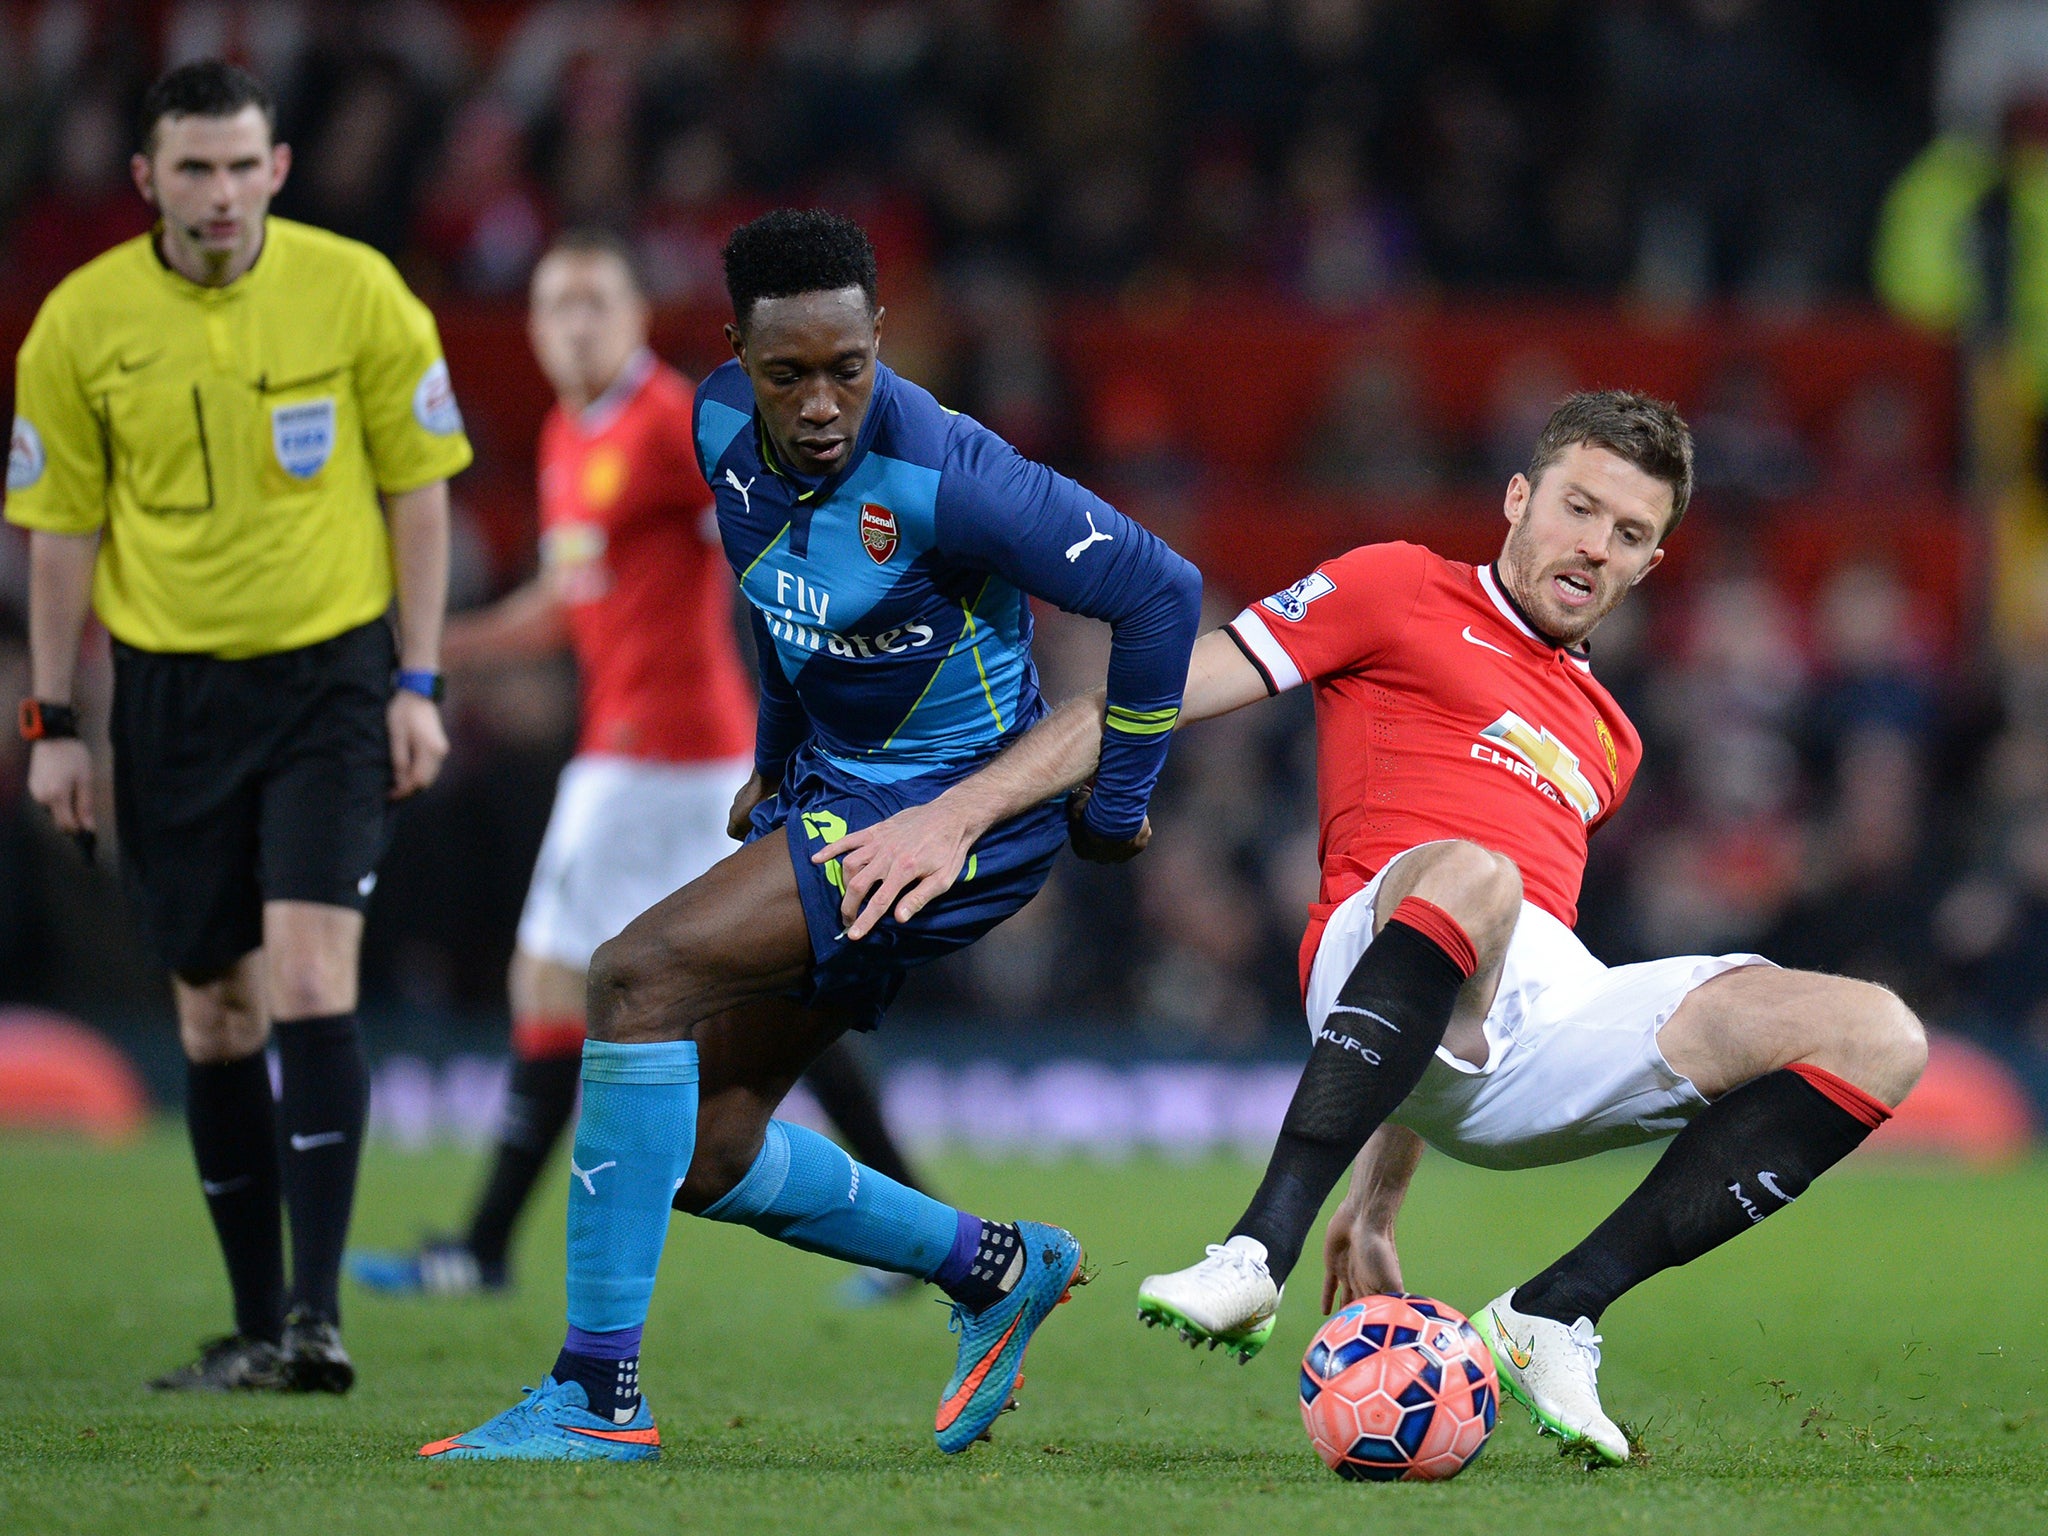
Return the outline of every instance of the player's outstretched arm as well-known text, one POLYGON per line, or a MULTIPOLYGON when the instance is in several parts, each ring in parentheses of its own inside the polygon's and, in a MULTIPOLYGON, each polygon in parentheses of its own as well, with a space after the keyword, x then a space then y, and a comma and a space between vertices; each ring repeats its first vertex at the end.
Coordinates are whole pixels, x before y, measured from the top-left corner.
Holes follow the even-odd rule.
POLYGON ((1395 1222, 1425 1147, 1420 1137, 1403 1127, 1387 1122, 1369 1138, 1355 1162, 1350 1189, 1333 1214, 1326 1232, 1322 1308, 1325 1313, 1365 1295, 1402 1292, 1403 1282, 1394 1234, 1395 1222))
POLYGON ((443 639, 443 666, 450 671, 507 660, 529 660, 550 655, 568 645, 569 632, 566 608, 556 578, 545 571, 487 606, 449 616, 443 639))
MULTIPOLYGON (((974 843, 993 826, 1082 785, 1096 769, 1107 703, 1104 687, 1062 703, 983 769, 933 800, 853 833, 814 854, 814 863, 839 858, 844 879, 842 918, 852 939, 864 937, 890 911, 903 922, 953 885, 974 843)), ((1224 714, 1268 695, 1264 680, 1229 636, 1219 629, 1199 639, 1192 651, 1179 725, 1224 714)), ((1148 821, 1136 838, 1091 855, 1099 859, 1123 856, 1131 841, 1141 847, 1150 834, 1148 821)))

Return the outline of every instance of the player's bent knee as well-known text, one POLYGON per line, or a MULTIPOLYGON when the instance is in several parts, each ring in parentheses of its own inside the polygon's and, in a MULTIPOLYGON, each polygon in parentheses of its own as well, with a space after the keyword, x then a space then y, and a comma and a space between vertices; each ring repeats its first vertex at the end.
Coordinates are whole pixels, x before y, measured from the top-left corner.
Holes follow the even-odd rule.
POLYGON ((1872 986, 1873 997, 1862 1030, 1864 1036, 1863 1049, 1870 1055, 1874 1091, 1895 1107, 1916 1084, 1927 1064, 1928 1049, 1925 1031, 1920 1019, 1897 995, 1884 988, 1872 986))
POLYGON ((636 990, 642 985, 641 968, 635 961, 633 948, 624 933, 601 944, 593 953, 587 973, 586 992, 586 1031, 590 1039, 614 1043, 621 1042, 620 1028, 632 1013, 636 990))
POLYGON ((721 1134, 716 1125, 700 1125, 691 1165, 672 1202, 674 1209, 699 1215, 725 1197, 747 1177, 762 1149, 762 1126, 753 1126, 751 1135, 721 1134))
POLYGON ((1523 889, 1519 868, 1512 859, 1474 843, 1458 840, 1437 845, 1418 893, 1442 904, 1467 923, 1485 928, 1511 923, 1519 911, 1523 889))
POLYGON ((667 936, 637 922, 597 948, 588 967, 586 986, 586 1032, 590 1038, 608 1043, 631 1044, 690 1038, 689 1027, 702 1011, 698 1004, 708 991, 702 979, 694 974, 689 949, 671 942, 667 936))

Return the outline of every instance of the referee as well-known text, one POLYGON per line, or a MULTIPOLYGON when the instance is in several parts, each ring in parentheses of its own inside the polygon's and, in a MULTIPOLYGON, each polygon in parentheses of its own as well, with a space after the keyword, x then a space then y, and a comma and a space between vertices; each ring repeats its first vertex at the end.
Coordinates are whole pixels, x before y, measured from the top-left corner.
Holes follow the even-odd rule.
POLYGON ((19 354, 5 517, 30 530, 31 697, 21 704, 31 792, 66 832, 93 830, 92 767, 73 712, 74 669, 88 601, 114 637, 113 770, 120 846, 148 930, 173 975, 195 1159, 234 1293, 235 1330, 153 1385, 169 1389, 348 1390, 355 1372, 338 1334, 337 1283, 368 1100, 356 1017, 360 937, 393 802, 432 783, 448 750, 437 706, 448 545, 447 479, 471 461, 433 320, 386 260, 365 246, 267 215, 291 165, 265 88, 246 72, 213 60, 172 70, 146 94, 132 173, 158 224, 72 273, 45 301, 19 354), (274 1103, 263 1047, 275 1035, 282 1089, 274 1103), (279 1202, 290 1215, 291 1285, 286 1285, 279 1202))

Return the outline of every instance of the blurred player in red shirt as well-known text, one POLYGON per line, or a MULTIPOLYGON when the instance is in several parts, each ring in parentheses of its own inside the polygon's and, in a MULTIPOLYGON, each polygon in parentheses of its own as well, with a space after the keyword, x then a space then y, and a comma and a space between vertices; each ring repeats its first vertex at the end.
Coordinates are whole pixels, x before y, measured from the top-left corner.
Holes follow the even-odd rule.
MULTIPOLYGON (((648 348, 649 311, 624 248, 602 233, 571 232, 556 242, 533 275, 529 336, 558 399, 543 425, 539 444, 540 572, 487 609, 450 618, 443 649, 450 670, 573 649, 583 694, 578 752, 564 770, 520 922, 510 973, 514 1069, 495 1162, 465 1237, 427 1242, 417 1254, 355 1253, 349 1267, 356 1280, 380 1291, 456 1294, 505 1286, 511 1231, 575 1104, 584 1031, 586 974, 593 951, 637 916, 732 852, 729 809, 753 769, 755 694, 737 649, 731 579, 691 440, 694 385, 648 348)), ((806 1077, 863 1162, 916 1187, 881 1120, 874 1093, 849 1046, 837 1046, 806 1077)), ((879 1275, 846 1292, 854 1300, 902 1289, 879 1275)))
MULTIPOLYGON (((1648 1177, 1581 1245, 1474 1314, 1505 1386, 1545 1428, 1621 1463, 1631 1446, 1599 1404, 1597 1322, 1609 1303, 1652 1276, 1705 1254, 1791 1202, 1881 1123, 1916 1081, 1927 1051, 1919 1023, 1898 997, 1865 981, 1778 969, 1758 955, 1683 956, 1609 968, 1571 932, 1590 837, 1627 795, 1642 753, 1638 734, 1592 673, 1588 637, 1658 562, 1692 489, 1691 435, 1671 407, 1638 394, 1606 390, 1563 401, 1504 498, 1508 532, 1496 561, 1477 568, 1405 543, 1366 545, 1339 556, 1196 642, 1180 721, 1202 720, 1308 684, 1316 701, 1321 887, 1300 955, 1312 1048, 1258 1192, 1227 1237, 1198 1264, 1141 1283, 1140 1317, 1248 1358, 1270 1338, 1284 1286, 1322 1204, 1355 1158, 1351 1188, 1327 1228, 1323 1301, 1403 1289, 1393 1226, 1425 1143, 1479 1167, 1528 1168, 1674 1136, 1648 1177)), ((872 825, 840 845, 850 933, 902 898, 943 888, 947 864, 926 852, 965 844, 927 817, 872 825)), ((1092 756, 1100 705, 1065 705, 1028 740, 964 786, 959 803, 996 818, 1081 781, 1092 756)))

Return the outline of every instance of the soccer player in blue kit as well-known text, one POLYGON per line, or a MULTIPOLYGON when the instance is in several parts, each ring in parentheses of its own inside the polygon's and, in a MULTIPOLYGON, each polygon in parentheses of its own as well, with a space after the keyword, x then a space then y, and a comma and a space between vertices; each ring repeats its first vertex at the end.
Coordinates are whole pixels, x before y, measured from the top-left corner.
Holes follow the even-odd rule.
POLYGON ((1083 1273, 1081 1244, 1060 1227, 961 1212, 860 1166, 827 1139, 771 1116, 804 1067, 845 1030, 874 1028, 908 970, 969 944, 1037 893, 1063 840, 1094 859, 1128 858, 1150 837, 1145 813, 1176 719, 1199 615, 1200 575, 1155 536, 880 364, 875 257, 859 226, 825 212, 778 210, 736 230, 724 250, 734 356, 698 389, 695 439, 727 554, 750 608, 762 675, 754 775, 735 801, 729 830, 746 845, 638 918, 594 954, 568 1212, 568 1335, 552 1372, 517 1405, 470 1432, 422 1447, 422 1456, 452 1459, 651 1459, 660 1437, 638 1383, 638 1357, 671 1208, 748 1226, 797 1247, 930 1280, 952 1298, 959 1357, 935 1417, 940 1450, 965 1450, 1012 1400, 1030 1336, 1083 1273), (1113 625, 1100 763, 1091 796, 1055 799, 1001 822, 976 821, 965 781, 1002 753, 1023 773, 1051 735, 1030 730, 1047 714, 1030 655, 1030 595, 1113 625), (892 890, 889 909, 843 920, 842 840, 894 817, 891 835, 955 837, 960 878, 930 900, 892 890))

